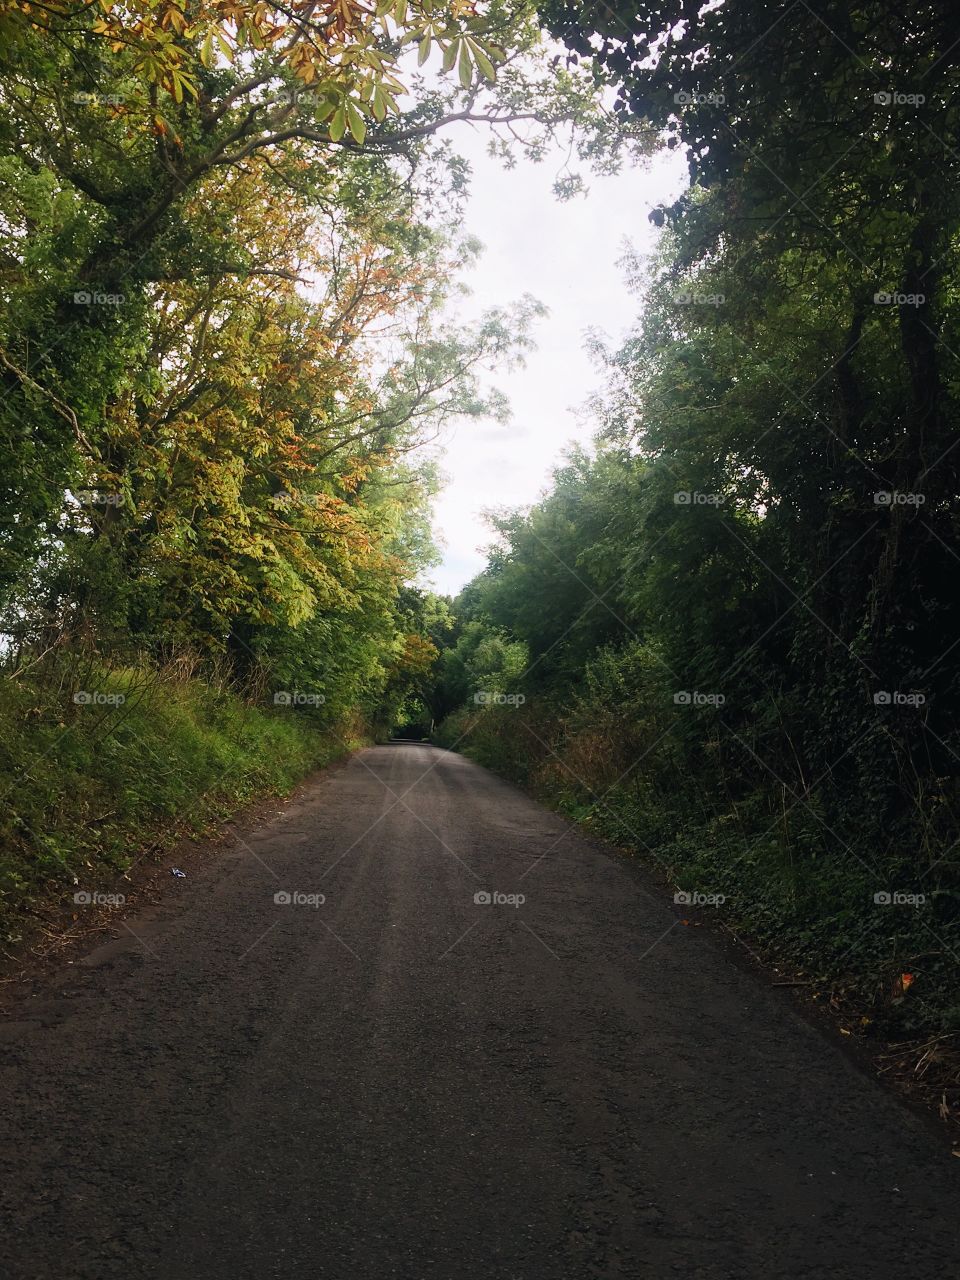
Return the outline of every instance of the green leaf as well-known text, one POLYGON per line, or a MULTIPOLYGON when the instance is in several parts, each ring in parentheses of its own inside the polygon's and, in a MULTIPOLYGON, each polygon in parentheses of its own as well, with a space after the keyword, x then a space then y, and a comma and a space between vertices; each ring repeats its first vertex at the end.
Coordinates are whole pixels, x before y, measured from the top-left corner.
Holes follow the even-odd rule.
POLYGON ((460 42, 457 40, 451 40, 444 51, 442 65, 442 69, 444 73, 449 72, 452 68, 456 60, 460 42))
POLYGON ((474 41, 473 46, 473 54, 478 68, 482 75, 490 82, 494 82, 496 78, 496 73, 495 68, 492 62, 485 52, 474 41))
POLYGON ((464 89, 468 89, 472 82, 473 74, 473 66, 469 48, 464 41, 461 51, 458 69, 459 79, 461 84, 464 89))
POLYGON ((421 38, 419 45, 418 58, 418 66, 422 66, 427 60, 429 56, 431 47, 431 39, 428 33, 421 38))
POLYGON ((349 125, 350 132, 352 136, 357 143, 362 145, 365 138, 367 127, 366 122, 361 114, 357 109, 354 104, 349 101, 345 103, 346 113, 346 118, 349 125))
POLYGON ((342 138, 346 129, 346 123, 345 104, 341 104, 336 110, 330 123, 329 128, 329 135, 332 141, 339 142, 342 138))

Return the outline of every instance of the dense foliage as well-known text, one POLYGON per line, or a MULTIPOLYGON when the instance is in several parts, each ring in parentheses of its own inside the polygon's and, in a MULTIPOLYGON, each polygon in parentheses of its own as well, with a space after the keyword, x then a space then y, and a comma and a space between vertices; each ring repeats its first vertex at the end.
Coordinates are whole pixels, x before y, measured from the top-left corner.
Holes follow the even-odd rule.
POLYGON ((582 55, 593 53, 621 111, 642 113, 689 156, 692 184, 677 204, 653 215, 664 230, 656 259, 624 263, 643 301, 643 320, 618 351, 597 350, 608 372, 595 451, 559 469, 552 493, 528 513, 500 515, 489 566, 454 607, 460 633, 443 669, 449 698, 469 704, 446 723, 441 740, 471 742, 484 759, 546 789, 620 839, 661 859, 687 889, 726 894, 729 913, 818 973, 853 974, 877 1017, 953 1032, 960 1027, 957 841, 960 836, 958 509, 958 231, 958 73, 951 6, 819 3, 770 7, 740 0, 700 9, 680 3, 600 6, 558 0, 546 9, 556 34, 582 55), (476 693, 510 688, 527 701, 474 703, 476 693), (527 654, 508 681, 498 656, 519 644, 527 654))
POLYGON ((433 557, 427 506, 436 483, 436 457, 426 448, 451 418, 503 412, 488 371, 522 353, 539 306, 521 299, 462 329, 448 305, 477 249, 458 229, 468 171, 442 133, 452 121, 481 124, 509 163, 509 147, 538 156, 562 134, 573 157, 560 193, 577 189, 576 159, 609 167, 642 137, 604 110, 590 76, 553 60, 527 4, 405 1, 366 5, 158 0, 82 5, 3 0, 0 11, 0 716, 26 716, 29 730, 4 742, 3 793, 23 793, 9 816, 15 868, 0 889, 13 892, 51 872, 42 823, 54 784, 30 791, 35 750, 66 764, 130 718, 97 716, 126 670, 147 682, 185 662, 201 685, 210 679, 272 715, 305 712, 326 724, 388 729, 436 653, 425 627, 431 603, 407 586, 433 557))

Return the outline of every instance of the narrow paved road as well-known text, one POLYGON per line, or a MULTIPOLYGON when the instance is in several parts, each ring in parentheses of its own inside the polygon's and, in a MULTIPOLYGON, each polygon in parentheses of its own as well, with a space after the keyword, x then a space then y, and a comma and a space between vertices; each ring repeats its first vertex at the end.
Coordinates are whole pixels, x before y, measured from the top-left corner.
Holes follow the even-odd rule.
POLYGON ((39 987, 3 1031, 1 1195, 5 1218, 0 1273, 9 1278, 215 1280, 574 1280, 680 1276, 709 1280, 839 1280, 884 1277, 937 1280, 960 1274, 957 1164, 929 1131, 791 1011, 785 995, 731 964, 702 931, 680 926, 672 906, 646 890, 636 869, 464 758, 415 744, 374 748, 310 783, 278 820, 253 833, 204 873, 171 886, 171 900, 153 919, 130 916, 126 934, 39 987), (326 896, 323 905, 274 903, 276 892, 326 896), (474 902, 478 891, 525 896, 523 904, 474 902))

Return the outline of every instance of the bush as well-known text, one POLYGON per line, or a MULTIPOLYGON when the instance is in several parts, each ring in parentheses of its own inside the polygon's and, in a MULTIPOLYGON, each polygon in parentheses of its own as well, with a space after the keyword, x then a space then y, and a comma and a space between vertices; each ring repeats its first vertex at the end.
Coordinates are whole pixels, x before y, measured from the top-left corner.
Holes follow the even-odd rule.
POLYGON ((749 780, 740 760, 715 748, 719 739, 710 718, 677 712, 658 672, 635 645, 603 652, 587 666, 577 694, 533 697, 522 707, 465 708, 446 718, 434 741, 461 751, 609 839, 658 865, 680 889, 725 896, 722 914, 727 923, 749 935, 776 962, 799 969, 812 983, 845 995, 873 1027, 889 1036, 948 1033, 960 1029, 956 992, 960 987, 960 926, 954 868, 946 857, 926 875, 918 873, 915 832, 907 822, 902 832, 886 831, 881 844, 877 821, 862 815, 853 823, 849 807, 860 800, 825 775, 801 803, 766 779, 749 780), (875 894, 905 894, 900 904, 875 902, 875 894), (922 906, 909 905, 909 895, 921 891, 922 906))

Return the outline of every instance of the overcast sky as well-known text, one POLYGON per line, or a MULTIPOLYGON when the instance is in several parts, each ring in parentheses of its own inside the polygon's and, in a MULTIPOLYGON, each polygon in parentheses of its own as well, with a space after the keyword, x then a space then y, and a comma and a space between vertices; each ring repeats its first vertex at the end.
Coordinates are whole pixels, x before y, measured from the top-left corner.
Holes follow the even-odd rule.
POLYGON ((506 427, 492 421, 466 421, 447 432, 442 466, 448 482, 435 504, 434 526, 445 553, 442 565, 427 576, 436 590, 454 595, 486 563, 481 549, 492 540, 481 515, 484 508, 532 504, 549 482, 550 473, 569 441, 589 441, 595 424, 580 422, 573 412, 602 381, 585 350, 585 330, 599 328, 616 341, 636 318, 638 301, 628 293, 622 271, 615 266, 628 241, 641 253, 653 247, 655 231, 647 218, 651 208, 681 191, 686 168, 676 155, 664 155, 612 178, 588 178, 590 193, 560 204, 551 189, 562 159, 559 155, 538 165, 522 162, 509 172, 485 154, 485 136, 464 128, 454 137, 458 149, 471 161, 474 177, 463 231, 478 237, 486 247, 479 264, 467 278, 474 295, 457 309, 465 316, 531 294, 549 308, 550 315, 536 324, 537 350, 529 355, 525 369, 499 374, 493 381, 510 399, 514 417, 506 427))

